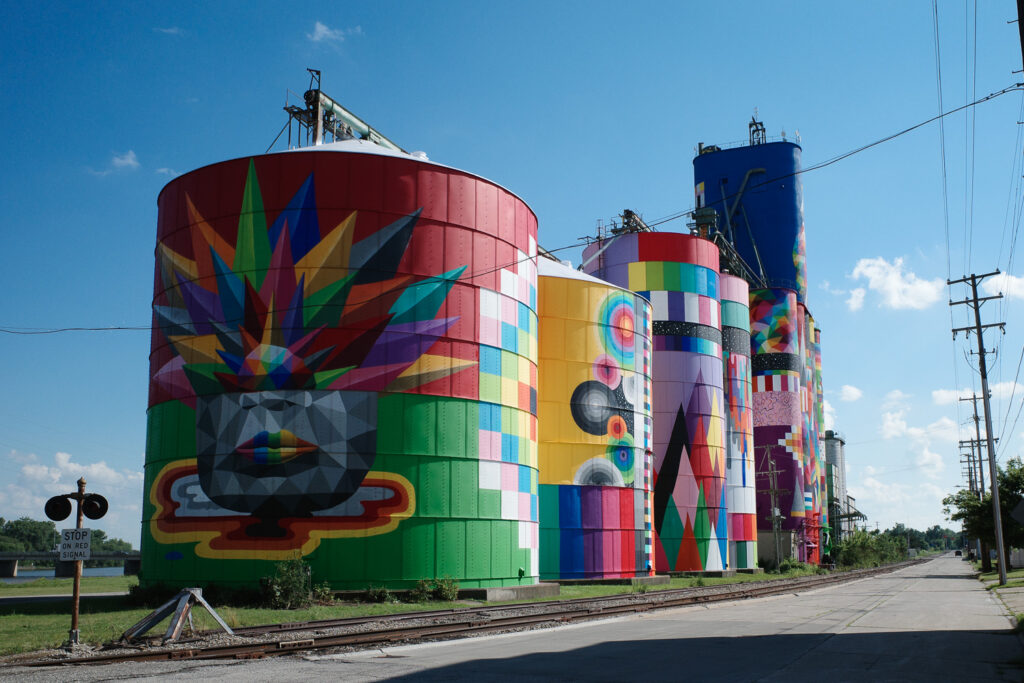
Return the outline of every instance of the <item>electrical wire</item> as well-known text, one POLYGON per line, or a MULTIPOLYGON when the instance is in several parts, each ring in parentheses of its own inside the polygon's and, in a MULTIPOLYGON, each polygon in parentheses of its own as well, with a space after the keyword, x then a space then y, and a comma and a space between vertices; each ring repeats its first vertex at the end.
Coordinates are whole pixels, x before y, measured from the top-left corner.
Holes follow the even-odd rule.
MULTIPOLYGON (((939 114, 897 132, 820 162, 793 172, 748 185, 746 191, 750 190, 793 177, 825 168, 850 157, 900 137, 936 121, 940 121, 948 116, 995 99, 1010 92, 1024 90, 1024 81, 991 93, 974 101, 939 114)), ((691 215, 696 208, 692 207, 646 223, 650 228, 691 215)), ((735 198, 740 193, 736 192, 725 197, 726 200, 735 198)), ((947 273, 949 268, 947 263, 947 273)))
MULTIPOLYGON (((68 332, 117 331, 149 331, 153 327, 147 326, 113 326, 91 327, 38 328, 30 327, 0 327, 0 333, 16 335, 44 335, 68 332)), ((544 258, 540 256, 525 256, 505 264, 501 264, 485 270, 473 272, 466 276, 465 280, 471 280, 518 265, 524 262, 544 258)), ((407 285, 403 284, 382 291, 374 294, 368 298, 357 301, 346 301, 345 306, 360 306, 366 304, 383 295, 406 289, 407 285)), ((552 249, 543 250, 550 254, 570 249, 579 248, 581 244, 576 243, 552 249)), ((244 318, 218 320, 217 322, 225 324, 238 324, 244 322, 244 318)), ((183 278, 178 282, 196 282, 198 279, 187 279, 183 278)), ((290 308, 274 309, 278 313, 290 310, 290 308)))

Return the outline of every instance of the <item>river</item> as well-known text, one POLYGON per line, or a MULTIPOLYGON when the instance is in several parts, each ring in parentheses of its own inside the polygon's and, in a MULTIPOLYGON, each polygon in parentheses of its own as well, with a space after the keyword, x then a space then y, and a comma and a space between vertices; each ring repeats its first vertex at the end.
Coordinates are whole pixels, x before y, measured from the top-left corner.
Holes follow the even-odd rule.
MULTIPOLYGON (((0 578, 0 582, 7 584, 12 584, 23 583, 40 578, 54 578, 55 573, 53 568, 23 571, 19 570, 17 577, 11 578, 0 578)), ((83 577, 112 576, 122 576, 124 570, 122 566, 109 567, 83 568, 83 577)))

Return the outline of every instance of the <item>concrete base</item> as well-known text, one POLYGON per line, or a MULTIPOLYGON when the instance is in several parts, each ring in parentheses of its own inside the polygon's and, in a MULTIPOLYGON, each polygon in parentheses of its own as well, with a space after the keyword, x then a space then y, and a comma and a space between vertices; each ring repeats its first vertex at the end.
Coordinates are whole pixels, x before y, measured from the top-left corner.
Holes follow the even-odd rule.
POLYGON ((669 572, 668 575, 674 578, 683 577, 694 577, 717 578, 732 577, 736 575, 736 570, 713 570, 711 571, 689 571, 669 572))
POLYGON ((18 567, 18 560, 0 560, 0 578, 12 578, 17 577, 18 567))
MULTIPOLYGON (((758 530, 757 544, 758 564, 764 567, 776 567, 776 557, 775 534, 771 531, 758 530)), ((793 531, 779 531, 779 562, 795 558, 794 535, 793 531)))
POLYGON ((605 578, 586 579, 560 579, 556 582, 561 585, 661 585, 670 583, 670 576, 663 574, 662 575, 603 579, 605 578))
POLYGON ((459 599, 475 599, 489 601, 503 601, 550 598, 558 596, 560 592, 559 583, 551 583, 544 582, 536 584, 513 586, 459 589, 459 599))
POLYGON ((736 569, 735 571, 740 574, 764 574, 764 569, 760 567, 756 567, 754 568, 748 568, 736 569))

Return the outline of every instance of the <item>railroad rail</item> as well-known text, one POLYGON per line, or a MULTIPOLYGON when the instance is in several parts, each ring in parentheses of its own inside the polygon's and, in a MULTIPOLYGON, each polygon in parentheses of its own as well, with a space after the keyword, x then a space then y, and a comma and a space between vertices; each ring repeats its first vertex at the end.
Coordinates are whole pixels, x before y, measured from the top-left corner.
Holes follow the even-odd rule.
POLYGON ((170 646, 107 644, 108 648, 133 648, 129 651, 75 658, 39 660, 20 664, 33 667, 75 664, 104 664, 132 661, 160 661, 190 659, 253 659, 328 648, 349 648, 360 649, 391 644, 450 639, 497 632, 550 626, 645 612, 651 610, 799 592, 887 573, 925 561, 917 559, 884 567, 782 579, 622 594, 588 598, 509 604, 314 621, 236 628, 234 641, 251 641, 216 645, 202 645, 214 632, 199 633, 195 639, 170 646))

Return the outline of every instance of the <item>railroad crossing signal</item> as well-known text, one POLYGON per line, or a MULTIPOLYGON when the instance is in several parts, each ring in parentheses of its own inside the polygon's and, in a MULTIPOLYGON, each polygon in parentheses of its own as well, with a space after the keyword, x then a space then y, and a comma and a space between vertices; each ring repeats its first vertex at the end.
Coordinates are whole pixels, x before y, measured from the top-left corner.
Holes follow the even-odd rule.
POLYGON ((62 521, 70 515, 72 508, 71 500, 77 502, 77 517, 75 529, 63 529, 60 547, 60 559, 64 561, 71 560, 75 561, 75 568, 73 590, 72 619, 67 646, 79 645, 79 627, 78 629, 82 561, 89 558, 91 550, 91 530, 82 528, 83 516, 94 520, 102 518, 108 510, 108 502, 104 497, 94 493, 85 494, 86 479, 79 478, 77 492, 55 496, 49 499, 45 505, 44 510, 47 517, 54 521, 62 521))

